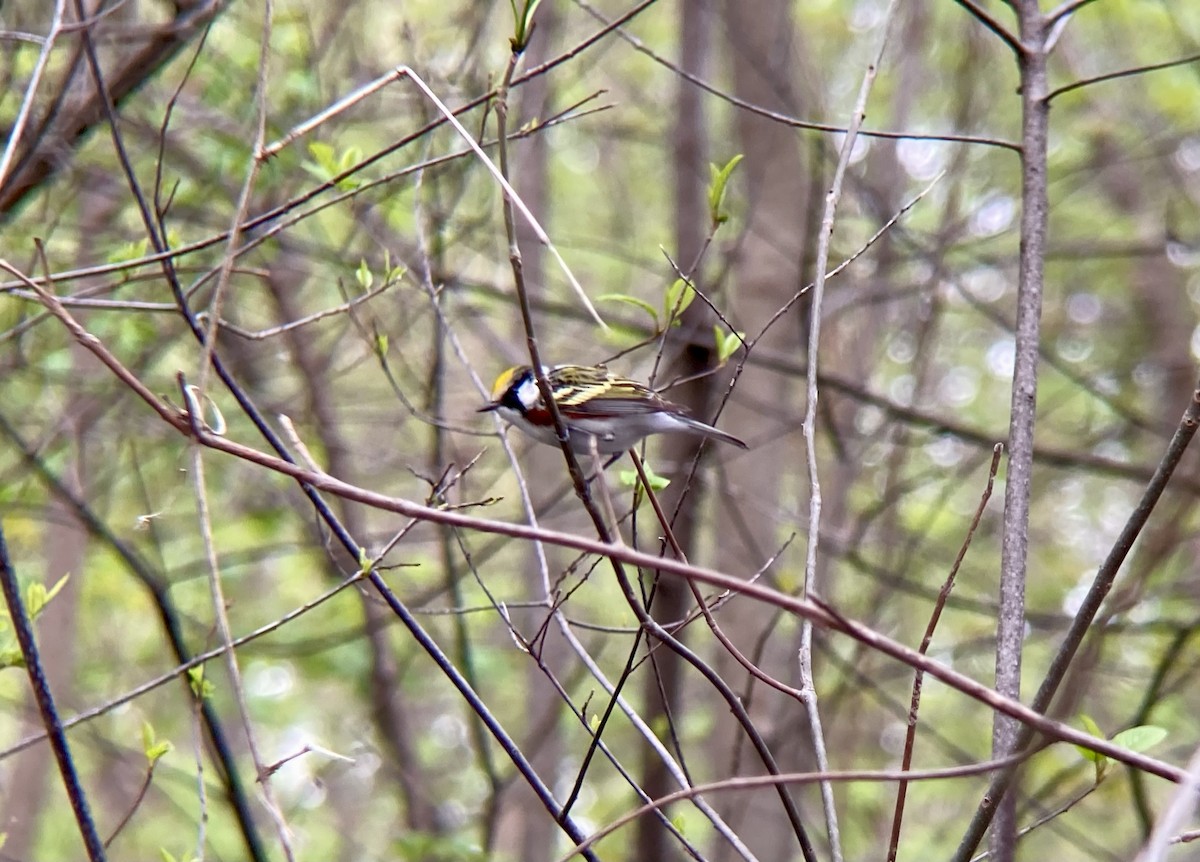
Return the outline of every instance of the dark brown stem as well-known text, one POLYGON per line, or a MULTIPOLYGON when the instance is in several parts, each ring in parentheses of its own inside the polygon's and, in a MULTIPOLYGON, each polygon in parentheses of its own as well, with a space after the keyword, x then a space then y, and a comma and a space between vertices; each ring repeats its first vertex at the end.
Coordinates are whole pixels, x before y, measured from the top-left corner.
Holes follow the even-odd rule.
MULTIPOLYGON (((939 592, 935 605, 918 650, 923 656, 927 653, 940 617, 954 585, 959 570, 991 497, 1003 447, 998 443, 994 448, 986 485, 972 521, 952 567, 939 592)), ((917 720, 925 672, 918 669, 914 675, 901 768, 906 774, 911 768, 916 736, 917 720)), ((896 802, 886 862, 896 862, 907 791, 909 782, 903 778, 898 782, 896 802)))
POLYGON ((66 737, 41 661, 30 618, 26 612, 15 573, 10 560, 2 529, 0 529, 0 583, 37 704, 85 846, 92 862, 102 862, 106 857, 87 799, 79 779, 66 737))

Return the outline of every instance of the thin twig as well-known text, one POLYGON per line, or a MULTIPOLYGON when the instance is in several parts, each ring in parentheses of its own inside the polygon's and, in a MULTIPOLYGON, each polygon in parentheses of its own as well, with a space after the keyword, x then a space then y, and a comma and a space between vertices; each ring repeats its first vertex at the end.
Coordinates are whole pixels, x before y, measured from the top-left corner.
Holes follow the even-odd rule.
POLYGON ((1168 847, 1172 844, 1171 838, 1195 809, 1197 792, 1200 788, 1200 748, 1196 748, 1188 764, 1186 777, 1175 790, 1170 801, 1157 821, 1149 839, 1136 858, 1135 862, 1161 862, 1165 858, 1168 847))
MULTIPOLYGON (((1018 839, 1023 838, 1030 833, 1068 812, 1101 787, 1099 783, 1093 783, 1070 799, 1020 829, 1017 835, 1018 839)), ((984 851, 973 858, 970 862, 985 862, 991 855, 989 851, 984 851)))
POLYGON ((954 0, 963 7, 982 24, 995 35, 999 37, 1019 58, 1025 49, 1017 38, 985 9, 973 0, 954 0))
MULTIPOLYGON (((290 611, 279 618, 235 639, 227 646, 223 644, 194 656, 187 661, 132 688, 98 706, 75 715, 62 723, 64 729, 70 729, 84 724, 136 700, 149 692, 161 687, 185 675, 191 670, 223 656, 230 649, 235 649, 274 632, 319 606, 361 580, 361 573, 356 573, 320 595, 290 611)), ((0 762, 45 740, 49 734, 43 733, 33 734, 0 750, 0 762)), ((197 697, 196 702, 201 703, 202 699, 197 697)))
POLYGON ((1051 23, 1056 23, 1061 18, 1072 14, 1079 9, 1095 1, 1093 0, 1068 0, 1046 14, 1046 20, 1051 23))
POLYGON ((1200 53, 1196 53, 1174 60, 1140 66, 1103 74, 1088 78, 1082 79, 1060 87, 1050 92, 1045 99, 1049 102, 1066 93, 1098 83, 1191 64, 1200 62, 1200 53))
MULTIPOLYGON (((495 165, 455 115, 410 67, 404 66, 400 69, 433 104, 471 149, 479 160, 503 189, 506 202, 518 210, 538 239, 556 261, 590 315, 603 329, 607 329, 607 325, 598 314, 582 287, 550 238, 539 222, 507 180, 504 173, 495 165)), ((500 134, 501 153, 504 153, 505 134, 500 134)), ((504 99, 498 95, 498 104, 503 104, 504 99)), ((510 86, 513 77, 511 73, 507 77, 510 86)), ((515 73, 515 66, 510 63, 510 69, 515 73)))
MULTIPOLYGON (((509 259, 530 361, 543 403, 547 406, 561 451, 575 492, 601 540, 607 542, 611 539, 609 528, 591 496, 587 481, 580 468, 563 418, 546 377, 540 353, 527 286, 524 277, 524 266, 513 212, 520 200, 514 194, 505 196, 502 210, 509 253, 509 259)), ((507 140, 508 112, 508 96, 521 54, 514 44, 504 74, 496 91, 495 113, 496 117, 499 169, 491 168, 506 189, 511 188, 508 184, 509 166, 507 140)), ((578 770, 574 784, 562 806, 562 817, 568 817, 579 797, 591 761, 601 740, 607 719, 612 714, 616 698, 629 676, 629 664, 619 679, 604 718, 594 731, 591 742, 578 770)), ((628 585, 628 578, 619 562, 612 561, 614 572, 635 614, 640 617, 643 612, 628 585)), ((536 221, 521 202, 522 209, 530 223, 536 225, 536 221)), ((611 517, 612 530, 618 529, 614 513, 611 517)), ((635 650, 641 635, 640 630, 634 641, 635 650)))
MULTIPOLYGON (((384 186, 432 167, 449 164, 474 154, 470 148, 445 153, 399 169, 331 196, 312 207, 286 219, 282 217, 361 172, 393 149, 388 148, 341 172, 323 183, 281 204, 254 216, 241 225, 242 234, 254 231, 254 238, 237 249, 239 258, 293 226, 321 212, 358 197, 367 191, 384 186)), ((156 250, 136 258, 115 263, 97 264, 54 273, 54 280, 63 283, 112 274, 126 275, 140 268, 178 259, 219 245, 228 239, 229 231, 222 231, 197 241, 168 249, 156 250)), ((552 127, 608 108, 602 106, 565 117, 548 118, 510 133, 509 140, 522 139, 552 127)), ((215 269, 188 290, 189 295, 217 274, 215 269)), ((101 286, 81 291, 78 296, 87 295, 111 288, 101 286)), ((422 131, 404 137, 402 143, 409 144, 421 136, 422 131)), ((0 291, 14 289, 16 282, 0 283, 0 291)), ((479 144, 486 150, 496 146, 496 141, 484 141, 479 144)), ((117 283, 113 287, 126 286, 128 278, 117 283)), ((598 97, 601 90, 582 101, 598 97)))
MULTIPOLYGON (((991 496, 1003 448, 1001 443, 995 445, 986 484, 975 513, 949 573, 939 593, 918 650, 922 654, 927 654, 937 625, 953 587, 959 570, 969 548, 991 496)), ((924 672, 918 669, 914 675, 901 768, 906 773, 910 771, 914 752, 918 713, 924 678, 924 672)), ((896 862, 908 784, 907 778, 902 778, 898 783, 896 801, 886 862, 896 862)))
POLYGON ((0 583, 31 685, 78 827, 91 862, 104 862, 105 853, 72 757, 62 722, 59 716, 41 660, 33 631, 32 623, 25 609, 15 571, 10 559, 2 527, 0 527, 0 583))
MULTIPOLYGON (((647 725, 641 714, 622 697, 616 687, 605 675, 600 667, 579 641, 571 626, 560 611, 556 611, 554 617, 565 640, 595 679, 659 758, 681 789, 688 790, 694 787, 680 765, 665 747, 655 731, 647 725)), ((701 795, 695 793, 692 798, 696 807, 709 819, 715 829, 746 862, 757 862, 756 858, 740 838, 701 795)), ((634 784, 635 793, 640 788, 634 784)))
MULTIPOLYGON (((902 206, 851 255, 829 271, 826 276, 827 280, 841 273, 873 247, 875 243, 897 224, 899 220, 928 195, 947 173, 943 171, 937 174, 928 185, 902 206)), ((746 351, 734 376, 740 375, 742 367, 749 358, 751 352, 770 329, 804 296, 814 287, 811 283, 799 290, 768 318, 758 333, 748 340, 746 351)))
MULTIPOLYGON (((730 655, 750 674, 772 688, 801 702, 805 699, 803 692, 769 675, 748 658, 727 636, 717 622, 708 603, 693 581, 688 581, 688 585, 697 604, 695 613, 703 617, 714 635, 730 655)), ((677 559, 687 564, 688 560, 673 531, 670 521, 650 483, 642 461, 635 450, 630 449, 628 453, 636 468, 642 487, 650 503, 669 546, 677 559)))
POLYGON ((201 729, 201 717, 205 708, 205 698, 192 696, 193 734, 193 755, 196 766, 197 801, 198 805, 196 848, 196 859, 203 862, 206 845, 206 839, 209 814, 208 792, 205 779, 204 766, 204 747, 201 729))
MULTIPOLYGON (((176 662, 185 665, 192 657, 183 635, 180 615, 171 600, 165 579, 131 547, 116 536, 111 528, 55 475, 38 455, 34 446, 22 439, 4 417, 0 415, 0 429, 52 494, 70 507, 89 532, 107 545, 149 595, 155 607, 176 662)), ((202 698, 191 697, 192 702, 211 743, 211 752, 217 766, 217 779, 221 783, 247 846, 248 859, 265 861, 267 856, 252 816, 250 803, 243 779, 223 725, 212 703, 202 698)), ((198 793, 201 833, 206 815, 206 794, 202 764, 197 766, 197 780, 202 785, 198 793)), ((64 728, 74 727, 76 720, 64 721, 64 728)), ((46 738, 44 732, 32 741, 46 738)), ((0 760, 6 755, 0 751, 0 760)), ((141 473, 135 469, 135 477, 141 473)))
POLYGON ((321 125, 386 86, 403 78, 406 73, 405 67, 400 66, 387 72, 353 91, 293 128, 282 137, 261 148, 261 156, 264 160, 272 158, 285 148, 301 137, 313 131, 321 125))
POLYGON ((137 793, 124 816, 104 842, 105 849, 109 848, 113 842, 121 833, 133 817, 145 798, 152 783, 154 773, 158 760, 156 759, 149 762, 146 773, 137 793))
MULTIPOLYGON (((888 39, 897 2, 891 0, 885 13, 875 54, 864 73, 857 99, 841 148, 830 190, 827 195, 818 238, 813 289, 810 298, 805 416, 802 425, 810 492, 804 592, 814 588, 818 565, 822 498, 816 450, 816 420, 818 409, 818 374, 823 300, 829 262, 829 253, 836 213, 846 172, 859 130, 865 116, 867 103, 888 39)), ((829 768, 812 669, 813 623, 807 619, 802 625, 799 655, 802 701, 805 706, 818 769, 825 772, 829 768)), ((821 795, 833 862, 841 862, 842 854, 836 808, 831 784, 821 783, 821 795)))
MULTIPOLYGON (((209 589, 218 636, 225 647, 224 658, 233 696, 259 783, 263 802, 274 823, 285 858, 291 862, 295 859, 291 830, 276 799, 266 772, 250 713, 241 672, 232 644, 233 637, 228 618, 227 607, 212 526, 205 476, 203 447, 193 444, 190 471, 192 478, 198 524, 201 536, 209 589)), ((203 420, 198 411, 199 401, 191 387, 184 386, 181 378, 181 393, 193 431, 201 428, 203 420)))

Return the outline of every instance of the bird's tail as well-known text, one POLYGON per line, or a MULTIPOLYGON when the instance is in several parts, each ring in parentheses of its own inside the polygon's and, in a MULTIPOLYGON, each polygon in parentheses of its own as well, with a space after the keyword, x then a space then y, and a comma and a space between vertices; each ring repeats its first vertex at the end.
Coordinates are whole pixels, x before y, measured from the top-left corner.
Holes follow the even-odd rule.
POLYGON ((710 438, 734 445, 742 449, 748 449, 747 444, 737 437, 693 418, 689 417, 680 417, 690 429, 697 433, 710 438))

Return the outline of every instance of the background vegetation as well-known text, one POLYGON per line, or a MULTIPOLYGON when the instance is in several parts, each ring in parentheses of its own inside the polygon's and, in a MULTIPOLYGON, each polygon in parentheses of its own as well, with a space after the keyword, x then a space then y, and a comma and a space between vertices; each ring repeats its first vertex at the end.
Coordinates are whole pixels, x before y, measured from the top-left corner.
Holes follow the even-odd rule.
POLYGON ((1200 5, 1152 0, 835 2, 769 0, 274 2, 54 0, 0 7, 0 525, 49 684, 88 812, 72 812, 12 619, 0 632, 0 859, 99 858, 138 859, 552 860, 653 798, 716 782, 621 824, 582 853, 593 859, 973 859, 1184 859, 1197 832, 1177 787, 1199 743, 1197 516, 1200 464, 1185 449, 1194 428, 1200 282, 1200 5), (531 342, 545 362, 609 363, 748 441, 750 450, 658 437, 645 450, 673 529, 638 495, 628 455, 590 484, 590 518, 561 455, 475 414, 502 368, 530 361, 531 342), (552 245, 500 187, 501 169, 552 245), (1121 734, 1103 755, 1070 744, 1121 734), (919 708, 909 722, 916 667, 926 670, 919 708), (1016 776, 990 761, 1023 751, 1016 776), (617 518, 622 548, 597 547, 617 518), (905 785, 903 769, 938 770, 905 785))

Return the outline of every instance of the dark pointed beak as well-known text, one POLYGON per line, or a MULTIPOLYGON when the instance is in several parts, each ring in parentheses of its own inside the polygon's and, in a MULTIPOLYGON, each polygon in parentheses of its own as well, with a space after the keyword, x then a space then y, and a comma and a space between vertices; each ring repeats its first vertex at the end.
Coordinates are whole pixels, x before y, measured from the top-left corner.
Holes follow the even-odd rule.
POLYGON ((477 409, 476 413, 481 413, 492 412, 498 409, 501 405, 497 402, 493 402, 486 405, 477 409))

